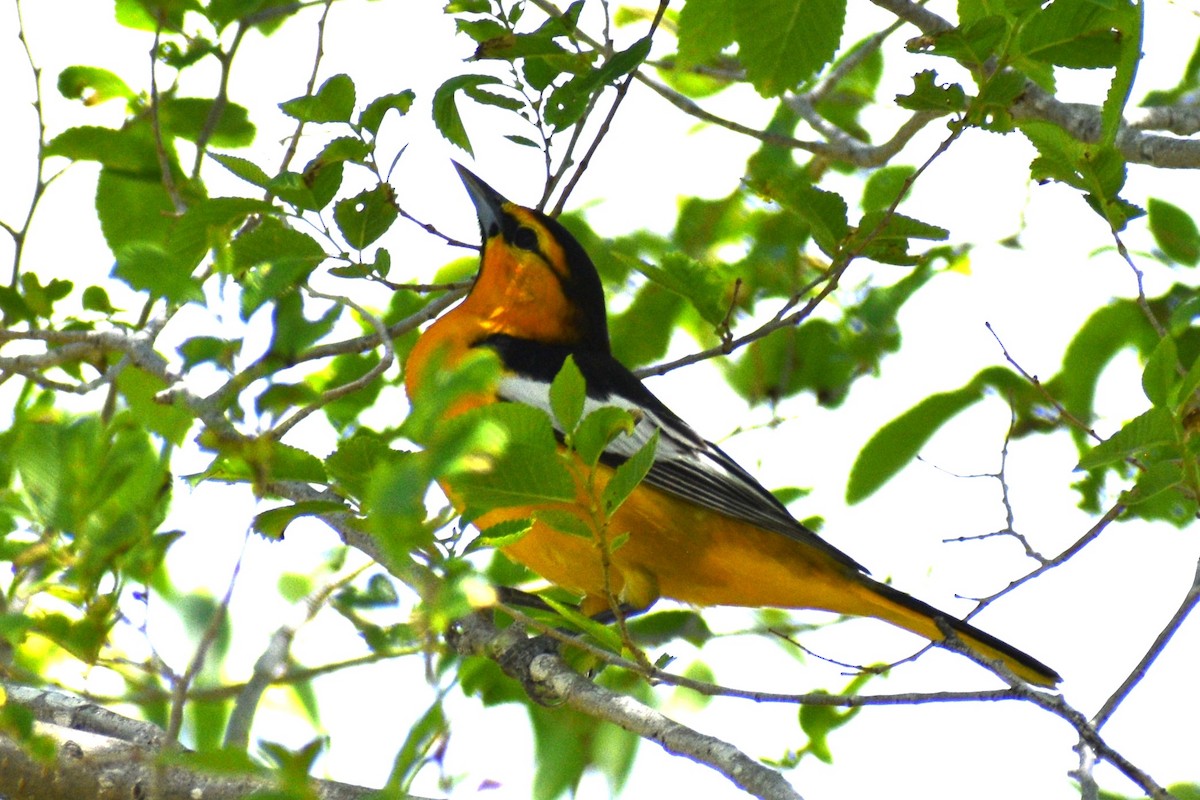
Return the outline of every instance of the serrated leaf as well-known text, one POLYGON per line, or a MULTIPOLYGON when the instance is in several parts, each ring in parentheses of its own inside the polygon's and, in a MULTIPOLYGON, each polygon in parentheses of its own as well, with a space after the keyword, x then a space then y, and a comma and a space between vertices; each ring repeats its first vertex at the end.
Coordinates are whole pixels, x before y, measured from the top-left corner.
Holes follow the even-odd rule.
POLYGON ((374 188, 337 202, 334 213, 335 220, 342 234, 351 246, 360 250, 371 244, 387 231, 398 217, 398 211, 393 190, 387 183, 380 183, 374 188))
POLYGON ((433 119, 439 131, 449 141, 473 156, 473 151, 456 102, 457 92, 468 86, 477 87, 485 85, 501 83, 500 79, 493 76, 472 74, 454 77, 442 83, 434 93, 433 102, 433 119))
POLYGON ((1101 4, 1076 0, 1056 0, 1048 6, 1032 15, 1022 28, 1019 42, 1023 56, 1046 63, 1071 68, 1098 68, 1115 66, 1120 52, 1121 33, 1111 27, 1111 16, 1101 4))
POLYGON ((1176 433, 1171 413, 1166 408, 1154 407, 1133 419, 1110 437, 1094 447, 1081 458, 1077 468, 1087 470, 1117 462, 1144 452, 1155 446, 1175 441, 1176 433))
POLYGON ((795 213, 809 226, 813 239, 825 254, 831 258, 835 257, 849 231, 846 202, 841 196, 833 192, 820 189, 809 184, 796 181, 779 187, 776 197, 786 209, 795 213))
POLYGON ((326 80, 314 95, 299 97, 280 104, 280 108, 287 114, 301 121, 317 123, 349 122, 355 105, 355 87, 352 79, 347 74, 338 74, 326 80))
POLYGON ((270 183, 271 179, 262 169, 252 162, 240 157, 217 153, 209 153, 209 157, 215 160, 239 178, 261 188, 267 188, 270 183))
POLYGON ((1174 489, 1184 483, 1184 475, 1182 467, 1178 461, 1166 460, 1151 464, 1139 474, 1136 483, 1132 489, 1122 494, 1121 501, 1127 505, 1134 506, 1153 500, 1163 493, 1174 489))
POLYGON ((377 134, 388 111, 395 110, 402 116, 407 114, 415 98, 415 93, 411 90, 405 90, 398 93, 385 94, 371 101, 361 113, 359 117, 359 126, 373 134, 377 134))
POLYGON ((602 492, 601 501, 606 514, 610 516, 621 506, 642 481, 654 463, 660 432, 656 429, 648 441, 632 456, 616 468, 602 492))
POLYGON ((638 270, 658 284, 687 299, 706 321, 716 328, 723 323, 728 312, 726 297, 727 286, 721 275, 714 269, 680 252, 672 252, 664 255, 659 266, 642 261, 634 263, 638 270))
POLYGON ((739 58, 745 69, 747 78, 763 97, 773 97, 800 86, 833 58, 841 37, 846 15, 846 0, 775 0, 769 3, 736 3, 734 15, 739 58))

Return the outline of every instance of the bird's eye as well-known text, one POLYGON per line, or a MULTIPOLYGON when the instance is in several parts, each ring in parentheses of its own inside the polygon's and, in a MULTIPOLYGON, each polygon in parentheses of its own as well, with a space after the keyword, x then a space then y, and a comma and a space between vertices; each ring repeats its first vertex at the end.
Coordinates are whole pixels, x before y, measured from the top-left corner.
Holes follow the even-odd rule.
POLYGON ((511 243, 515 246, 519 248, 535 252, 538 248, 538 238, 536 233, 532 228, 522 226, 518 228, 512 236, 511 243))

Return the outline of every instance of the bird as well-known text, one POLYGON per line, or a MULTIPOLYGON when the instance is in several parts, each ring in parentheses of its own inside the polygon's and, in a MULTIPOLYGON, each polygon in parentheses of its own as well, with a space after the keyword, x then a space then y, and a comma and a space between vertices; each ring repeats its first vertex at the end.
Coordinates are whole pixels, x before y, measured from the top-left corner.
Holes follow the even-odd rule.
MULTIPOLYGON (((603 554, 595 541, 559 530, 543 508, 498 508, 473 521, 481 531, 500 522, 532 518, 530 530, 514 541, 501 542, 501 551, 551 583, 582 597, 581 610, 599 617, 613 608, 644 610, 662 597, 699 607, 726 606, 819 610, 878 619, 940 644, 950 631, 961 645, 1034 686, 1054 688, 1062 679, 1053 669, 1006 642, 870 576, 865 567, 806 527, 746 470, 667 407, 611 353, 603 286, 590 256, 561 223, 542 212, 513 203, 457 162, 453 163, 474 205, 481 233, 480 267, 465 298, 425 328, 410 352, 403 377, 410 400, 415 404, 428 383, 430 364, 449 369, 475 351, 488 350, 500 359, 501 376, 494 388, 443 410, 446 418, 488 403, 521 403, 550 411, 549 386, 570 355, 586 382, 587 406, 616 405, 632 412, 633 426, 610 441, 594 471, 599 486, 658 433, 653 462, 642 480, 610 517, 608 531, 622 540, 603 554)), ((460 513, 469 500, 447 491, 460 513)), ((564 431, 555 430, 562 447, 564 431)))

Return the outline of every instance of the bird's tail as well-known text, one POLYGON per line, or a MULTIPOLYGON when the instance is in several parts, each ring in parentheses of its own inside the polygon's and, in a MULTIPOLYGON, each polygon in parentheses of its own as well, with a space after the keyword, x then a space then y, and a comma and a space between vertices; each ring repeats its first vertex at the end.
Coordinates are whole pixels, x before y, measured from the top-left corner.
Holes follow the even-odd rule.
POLYGON ((1051 688, 1061 682, 1061 676, 1051 668, 1024 652, 966 622, 948 615, 932 606, 887 585, 863 575, 859 575, 864 592, 858 597, 865 607, 860 613, 878 618, 936 642, 942 642, 946 637, 942 629, 949 628, 964 645, 986 659, 1001 662, 1018 677, 1034 685, 1051 688))

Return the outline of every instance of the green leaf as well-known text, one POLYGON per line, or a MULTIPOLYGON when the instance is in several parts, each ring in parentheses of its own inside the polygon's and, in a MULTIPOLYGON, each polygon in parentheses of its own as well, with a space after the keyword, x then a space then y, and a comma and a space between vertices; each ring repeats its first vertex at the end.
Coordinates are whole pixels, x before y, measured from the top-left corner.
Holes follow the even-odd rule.
POLYGON ((302 501, 257 513, 252 522, 252 529, 257 533, 269 539, 279 540, 283 539, 286 528, 296 519, 303 516, 315 516, 329 513, 348 512, 347 507, 342 503, 334 501, 302 501))
POLYGON ((1173 389, 1177 386, 1179 378, 1179 361, 1175 340, 1166 335, 1157 345, 1148 359, 1142 377, 1143 391, 1154 406, 1170 406, 1174 403, 1173 389))
POLYGON ((858 252, 863 256, 882 263, 901 265, 910 265, 918 262, 918 257, 908 252, 911 239, 942 241, 948 238, 950 234, 946 229, 917 220, 895 212, 888 214, 883 211, 872 211, 864 214, 854 235, 847 245, 847 249, 858 252))
POLYGON ((59 76, 57 86, 60 93, 67 99, 80 99, 88 106, 96 105, 115 98, 133 99, 136 95, 121 78, 109 71, 98 67, 80 66, 72 66, 64 69, 59 76))
POLYGON ((575 431, 584 410, 586 397, 586 383, 572 356, 568 355, 550 387, 549 396, 553 414, 561 429, 569 435, 575 431))
POLYGON ((937 430, 953 417, 981 399, 981 391, 973 384, 957 390, 931 395, 878 430, 866 443, 856 458, 850 472, 846 492, 846 503, 855 504, 871 495, 914 459, 937 430))
POLYGON ((825 254, 834 259, 849 231, 846 202, 841 196, 833 192, 820 189, 806 183, 793 182, 777 188, 777 198, 785 208, 797 214, 810 228, 813 239, 825 254))
POLYGON ((648 441, 632 456, 617 467, 603 490, 601 499, 606 515, 611 516, 625 501, 653 466, 660 432, 656 429, 648 441))
POLYGON ((161 176, 157 174, 147 179, 133 177, 116 170, 106 168, 101 170, 97 183, 95 206, 103 234, 110 249, 118 255, 124 246, 147 244, 164 249, 176 214, 174 204, 162 185, 161 176))
POLYGON ((264 189, 269 186, 271 179, 262 169, 252 162, 246 159, 225 154, 209 153, 209 157, 215 160, 239 178, 264 189))
POLYGON ((255 126, 250 122, 247 108, 234 103, 224 102, 215 123, 209 121, 215 105, 215 100, 202 98, 171 98, 160 104, 160 123, 162 130, 191 142, 198 143, 202 135, 208 135, 207 145, 218 147, 246 147, 253 143, 256 132, 255 126))
POLYGON ((120 130, 91 126, 81 126, 67 129, 47 143, 45 151, 46 156, 62 156, 77 161, 96 161, 116 171, 137 177, 161 178, 161 169, 153 140, 141 126, 125 130, 120 130))
POLYGON ((952 58, 969 67, 977 69, 985 65, 1005 39, 1009 31, 1009 24, 1002 15, 989 15, 968 23, 961 28, 957 28, 933 34, 928 40, 924 37, 918 40, 921 50, 927 49, 934 54, 952 58))
POLYGON ((1092 469, 1121 461, 1140 454, 1158 445, 1174 442, 1177 437, 1173 418, 1169 410, 1159 407, 1154 407, 1132 420, 1111 436, 1091 449, 1079 462, 1078 469, 1092 469))
POLYGON ((232 374, 236 357, 240 354, 243 342, 241 339, 229 340, 211 336, 195 336, 186 340, 176 348, 182 357, 184 366, 188 370, 202 363, 211 363, 232 374))
POLYGON ((1122 494, 1122 502, 1132 507, 1158 498, 1164 493, 1175 489, 1184 483, 1184 474, 1181 464, 1173 459, 1151 463, 1139 475, 1133 488, 1122 494))
POLYGON ((473 151, 456 103, 456 94, 467 86, 476 87, 484 85, 501 83, 500 79, 493 76, 473 74, 454 76, 441 84, 434 94, 433 101, 433 119, 438 129, 445 138, 468 153, 473 155, 473 151))
POLYGON ((846 15, 846 0, 775 0, 768 3, 741 2, 734 5, 735 34, 738 44, 738 55, 745 69, 747 78, 763 97, 775 97, 804 83, 833 58, 840 40, 846 15))
POLYGON ((926 70, 914 76, 914 91, 908 95, 896 95, 896 102, 900 107, 915 111, 928 111, 944 114, 966 111, 967 99, 963 89, 957 82, 942 86, 935 83, 937 75, 935 70, 926 70))
POLYGON ((388 111, 395 110, 402 116, 407 114, 415 98, 415 93, 411 90, 405 90, 398 93, 385 94, 371 101, 361 113, 359 117, 359 126, 373 134, 377 134, 388 111))
POLYGON ((166 249, 148 242, 124 244, 116 253, 116 264, 113 269, 113 275, 126 283, 135 290, 147 292, 153 296, 162 297, 173 303, 202 302, 204 298, 200 283, 191 276, 191 268, 175 259, 166 249))
POLYGON ((707 322, 715 328, 724 322, 728 312, 727 295, 727 283, 718 271, 681 253, 672 252, 663 256, 659 267, 643 261, 636 262, 636 268, 656 283, 687 299, 707 322))
POLYGON ((118 311, 118 309, 114 308, 105 289, 99 286, 89 286, 84 290, 81 300, 84 309, 110 315, 118 311))
POLYGON ((349 122, 355 105, 355 87, 352 79, 347 74, 338 74, 325 81, 314 95, 296 98, 280 104, 280 108, 288 115, 304 122, 324 123, 339 122, 349 122))
POLYGON ((533 528, 533 518, 522 518, 504 521, 490 526, 480 532, 480 538, 487 547, 501 548, 514 544, 526 535, 533 528))
POLYGON ((203 12, 198 0, 115 0, 116 19, 119 24, 139 30, 153 32, 157 30, 176 31, 182 29, 184 14, 188 11, 203 12))
POLYGON ((295 285, 307 277, 325 257, 323 249, 311 236, 289 227, 277 218, 269 217, 263 219, 254 229, 238 237, 233 244, 233 266, 242 282, 241 314, 245 320, 266 302, 294 289, 295 285))
POLYGON ((604 406, 589 413, 580 424, 574 433, 573 446, 576 453, 587 467, 594 467, 608 444, 618 435, 632 435, 635 423, 630 411, 614 406, 604 406))
POLYGON ((1102 123, 1100 143, 1106 146, 1113 146, 1124 119, 1124 113, 1142 56, 1144 17, 1144 4, 1135 0, 1116 0, 1116 10, 1109 22, 1114 28, 1105 34, 1113 33, 1120 45, 1113 80, 1102 107, 1102 123))
POLYGON ((118 376, 116 384, 119 391, 142 426, 177 446, 182 445, 189 430, 196 419, 181 398, 166 403, 160 400, 160 395, 171 387, 159 377, 136 367, 128 366, 118 376))
POLYGON ((1021 29, 1020 46, 1022 54, 1029 58, 1058 66, 1087 69, 1115 66, 1119 57, 1122 34, 1111 26, 1111 16, 1101 4, 1083 0, 1057 0, 1032 16, 1021 29))
POLYGON ((344 199, 336 203, 334 212, 335 220, 342 234, 351 247, 361 250, 379 238, 394 223, 398 216, 398 211, 393 190, 388 183, 381 183, 372 189, 367 190, 351 198, 344 199))
POLYGON ((866 183, 861 204, 864 211, 883 211, 896 202, 902 192, 908 192, 908 182, 916 172, 915 168, 910 166, 889 166, 873 171, 866 183))
POLYGON ((708 62, 716 58, 722 50, 734 42, 734 13, 736 6, 727 0, 687 0, 679 14, 679 41, 677 58, 679 67, 685 70, 708 62))
POLYGON ((447 482, 465 499, 468 512, 463 516, 472 519, 493 508, 572 501, 575 497, 575 484, 558 453, 558 448, 548 416, 539 409, 515 403, 502 403, 474 409, 450 420, 453 427, 473 430, 486 435, 487 439, 478 439, 475 445, 448 464, 444 472, 447 482))
POLYGON ((1189 214, 1171 203, 1155 198, 1149 198, 1147 206, 1149 228, 1154 237, 1156 243, 1166 256, 1172 260, 1190 266, 1196 266, 1200 261, 1200 233, 1195 222, 1189 214))

